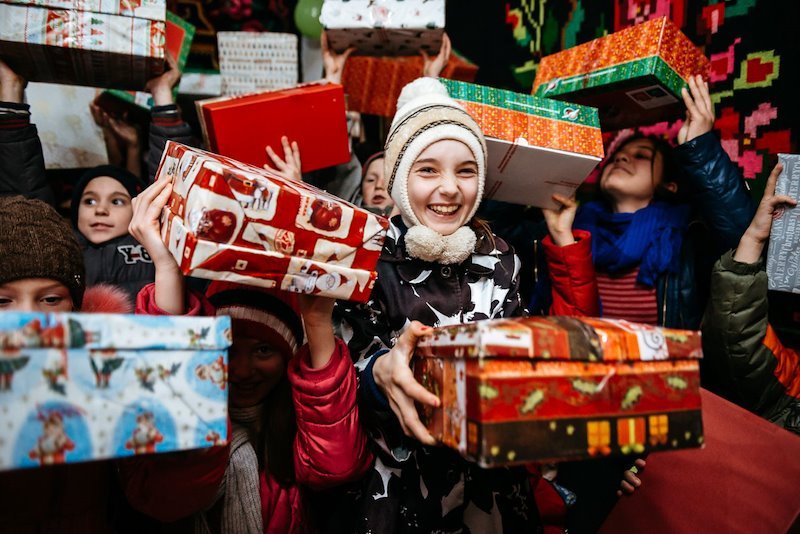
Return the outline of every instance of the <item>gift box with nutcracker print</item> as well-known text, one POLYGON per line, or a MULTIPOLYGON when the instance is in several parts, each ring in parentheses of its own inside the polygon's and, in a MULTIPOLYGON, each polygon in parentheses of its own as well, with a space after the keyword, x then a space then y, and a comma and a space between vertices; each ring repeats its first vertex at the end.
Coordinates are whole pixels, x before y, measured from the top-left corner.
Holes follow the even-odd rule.
POLYGON ((162 237, 185 274, 202 278, 224 280, 300 293, 312 294, 366 302, 376 279, 375 269, 388 226, 388 221, 304 183, 277 177, 262 169, 170 141, 165 149, 156 179, 173 180, 173 193, 162 217, 162 237))
POLYGON ((8 312, 0 314, 0 425, 3 429, 3 438, 0 442, 0 470, 5 470, 203 448, 226 443, 227 437, 227 350, 231 343, 230 319, 60 313, 49 314, 8 312))
POLYGON ((343 52, 351 47, 355 47, 358 54, 381 56, 417 55, 421 49, 431 54, 437 54, 441 46, 445 24, 445 0, 326 0, 322 7, 320 21, 326 30, 329 46, 337 52, 343 52))
MULTIPOLYGON (((403 87, 423 74, 423 59, 419 56, 412 57, 350 57, 345 64, 342 81, 347 98, 347 110, 387 117, 394 117, 397 100, 403 87)), ((470 82, 474 81, 479 67, 454 52, 441 74, 442 77, 455 80, 470 82)))
MULTIPOLYGON (((150 93, 139 91, 125 91, 112 89, 102 93, 98 99, 98 105, 106 111, 116 117, 125 117, 130 121, 142 124, 149 122, 149 113, 154 104, 150 93)), ((170 53, 175 60, 179 70, 183 71, 188 56, 195 31, 195 27, 172 13, 167 11, 165 22, 166 33, 165 38, 165 54, 170 53)), ((173 97, 177 99, 178 87, 173 89, 173 97)))
POLYGON ((551 196, 555 193, 570 197, 600 161, 604 153, 597 112, 594 108, 561 102, 463 82, 442 79, 451 97, 458 101, 480 126, 486 137, 488 153, 488 165, 485 198, 546 208, 557 208, 551 196))
POLYGON ((164 71, 164 59, 165 25, 163 15, 157 20, 123 14, 100 13, 76 9, 62 9, 46 6, 0 3, 0 56, 17 72, 28 80, 35 81, 134 90, 142 90, 149 79, 164 71))
POLYGON ((695 46, 668 18, 664 17, 640 24, 543 58, 539 66, 533 88, 533 95, 598 107, 602 128, 609 130, 645 125, 681 117, 684 111, 681 90, 689 77, 696 75, 708 76, 709 62, 702 50, 695 46))
POLYGON ((250 164, 261 167, 266 163, 273 165, 266 155, 265 146, 270 146, 283 158, 282 135, 299 144, 303 172, 334 166, 351 160, 346 120, 345 101, 342 85, 326 83, 311 83, 289 89, 208 99, 195 102, 206 146, 213 152, 250 164))
POLYGON ((238 95, 258 91, 280 89, 295 86, 299 80, 298 57, 298 37, 293 34, 268 32, 260 33, 244 31, 238 32, 226 32, 217 32, 221 81, 221 90, 223 95, 238 95))
POLYGON ((701 446, 703 442, 699 389, 699 359, 703 356, 699 332, 672 330, 613 320, 563 317, 537 317, 486 321, 438 328, 419 341, 414 367, 416 379, 441 399, 441 409, 425 408, 421 415, 431 433, 442 443, 459 451, 463 456, 486 467, 518 463, 590 458, 701 446))

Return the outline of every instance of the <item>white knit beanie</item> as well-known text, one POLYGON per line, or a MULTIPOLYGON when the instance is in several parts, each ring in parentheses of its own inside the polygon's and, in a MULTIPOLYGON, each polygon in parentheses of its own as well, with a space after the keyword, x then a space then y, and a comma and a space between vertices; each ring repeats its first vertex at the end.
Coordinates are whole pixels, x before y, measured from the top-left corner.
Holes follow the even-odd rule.
POLYGON ((404 222, 410 227, 420 224, 410 205, 407 184, 412 165, 426 148, 439 141, 448 139, 462 142, 470 149, 478 166, 478 182, 477 200, 466 220, 471 220, 477 211, 480 200, 483 196, 486 172, 486 146, 483 133, 475 121, 460 105, 449 96, 446 88, 437 79, 425 77, 417 79, 404 87, 398 99, 397 108, 385 146, 385 175, 388 179, 388 189, 403 217, 404 222))

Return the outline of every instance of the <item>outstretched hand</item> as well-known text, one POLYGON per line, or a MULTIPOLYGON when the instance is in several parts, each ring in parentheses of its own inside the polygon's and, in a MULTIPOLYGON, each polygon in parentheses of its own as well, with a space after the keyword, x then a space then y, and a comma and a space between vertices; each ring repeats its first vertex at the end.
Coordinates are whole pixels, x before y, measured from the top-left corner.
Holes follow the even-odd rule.
POLYGON ((348 58, 357 48, 351 47, 340 54, 330 49, 326 32, 323 31, 321 37, 321 48, 323 60, 324 74, 324 78, 331 83, 342 84, 342 77, 345 63, 348 58))
POLYGON ((576 214, 578 205, 576 199, 573 197, 568 198, 562 195, 554 194, 551 198, 561 206, 557 209, 553 209, 543 208, 542 211, 551 237, 556 245, 561 246, 566 246, 575 243, 572 228, 576 214))
POLYGON ((444 33, 440 50, 438 54, 432 57, 423 50, 419 50, 424 62, 423 71, 423 76, 438 78, 448 63, 452 48, 451 42, 447 33, 444 33))
POLYGON ((733 257, 737 261, 743 263, 754 263, 758 261, 763 251, 764 246, 768 239, 771 231, 773 220, 781 215, 786 206, 795 207, 798 201, 787 195, 775 195, 777 180, 783 169, 783 165, 779 162, 773 169, 767 181, 765 191, 750 225, 743 235, 733 257))
POLYGON ((632 467, 624 472, 622 480, 620 484, 620 489, 617 490, 617 496, 631 495, 641 486, 642 482, 639 476, 646 466, 646 461, 643 459, 637 459, 632 467))
POLYGON ((182 73, 178 66, 176 59, 167 50, 165 57, 167 65, 163 73, 149 80, 144 88, 150 92, 153 98, 154 105, 158 106, 174 104, 173 89, 179 83, 182 73))
POLYGON ((708 84, 699 74, 688 79, 688 91, 685 87, 680 91, 687 109, 686 118, 678 133, 677 139, 679 144, 685 143, 710 131, 713 127, 715 118, 713 101, 711 101, 708 84))
POLYGON ((298 181, 302 181, 301 162, 299 148, 297 142, 290 142, 286 136, 282 136, 281 141, 284 154, 284 158, 282 158, 273 150, 271 146, 266 146, 265 150, 274 167, 267 164, 263 165, 264 169, 281 177, 298 181))
POLYGON ((172 180, 163 179, 157 181, 148 187, 138 195, 132 199, 133 216, 129 225, 129 232, 137 241, 145 247, 153 262, 157 271, 161 268, 177 269, 177 264, 174 258, 161 238, 161 214, 169 199, 172 191, 172 180))
POLYGON ((375 382, 385 395, 405 434, 416 439, 426 445, 433 445, 437 442, 421 422, 414 401, 437 408, 441 402, 437 397, 416 381, 409 365, 415 351, 419 338, 430 332, 431 328, 417 321, 413 321, 397 340, 393 348, 387 353, 379 357, 373 367, 373 374, 375 382))

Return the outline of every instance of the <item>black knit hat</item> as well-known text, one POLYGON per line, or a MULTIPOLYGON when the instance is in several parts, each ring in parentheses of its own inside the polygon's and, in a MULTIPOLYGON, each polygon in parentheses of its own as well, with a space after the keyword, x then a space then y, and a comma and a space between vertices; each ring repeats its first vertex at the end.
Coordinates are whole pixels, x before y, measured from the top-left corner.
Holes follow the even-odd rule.
POLYGON ((136 176, 125 169, 111 165, 101 165, 88 170, 81 177, 76 184, 73 191, 70 209, 71 211, 71 220, 73 227, 77 229, 78 215, 81 198, 85 189, 89 182, 95 178, 102 177, 109 177, 117 181, 122 184, 132 198, 144 189, 145 184, 136 176))
POLYGON ((42 201, 26 199, 20 196, 0 197, 0 284, 30 278, 42 278, 55 280, 65 285, 69 290, 76 310, 81 307, 85 286, 85 271, 82 251, 72 231, 64 219, 50 206, 42 201))

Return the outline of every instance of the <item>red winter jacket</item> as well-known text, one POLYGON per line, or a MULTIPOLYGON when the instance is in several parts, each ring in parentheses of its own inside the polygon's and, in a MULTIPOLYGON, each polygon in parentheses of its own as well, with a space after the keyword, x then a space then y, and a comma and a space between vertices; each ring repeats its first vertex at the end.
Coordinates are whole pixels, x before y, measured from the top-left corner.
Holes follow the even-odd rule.
POLYGON ((561 247, 555 244, 550 236, 546 236, 542 242, 551 279, 553 303, 550 311, 550 315, 588 316, 595 317, 600 316, 599 301, 600 303, 596 277, 591 255, 591 236, 588 231, 580 230, 572 230, 577 243, 561 247))
MULTIPOLYGON (((297 432, 294 444, 294 464, 297 483, 313 489, 323 489, 358 479, 366 472, 373 460, 365 434, 359 424, 356 396, 357 387, 356 374, 345 343, 338 339, 330 362, 321 369, 311 369, 308 345, 303 346, 289 364, 288 368, 297 420, 297 432)), ((213 505, 228 464, 228 445, 195 452, 132 458, 119 462, 123 489, 133 507, 161 521, 170 522, 206 510, 213 505)), ((261 473, 261 501, 265 532, 294 532, 302 515, 296 510, 301 504, 297 487, 284 487, 261 473)), ((136 312, 153 315, 165 315, 154 303, 154 284, 143 287, 137 299, 136 312)), ((214 309, 206 299, 189 292, 187 316, 214 316, 214 309)))

